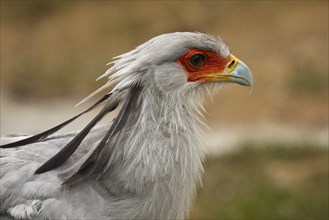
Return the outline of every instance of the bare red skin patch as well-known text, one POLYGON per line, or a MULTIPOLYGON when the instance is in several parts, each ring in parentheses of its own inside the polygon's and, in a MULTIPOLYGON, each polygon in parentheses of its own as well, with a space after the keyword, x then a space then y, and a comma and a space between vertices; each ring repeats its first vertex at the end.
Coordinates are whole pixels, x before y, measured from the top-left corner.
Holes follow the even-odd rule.
POLYGON ((186 53, 181 57, 177 60, 177 63, 181 64, 188 74, 188 81, 190 82, 203 81, 207 81, 207 77, 204 75, 211 73, 219 73, 223 72, 226 67, 226 65, 228 61, 228 57, 226 58, 220 57, 217 53, 210 51, 206 50, 192 49, 186 53), (199 67, 195 67, 191 64, 189 60, 191 56, 195 54, 199 54, 200 53, 205 54, 206 58, 203 64, 199 67))

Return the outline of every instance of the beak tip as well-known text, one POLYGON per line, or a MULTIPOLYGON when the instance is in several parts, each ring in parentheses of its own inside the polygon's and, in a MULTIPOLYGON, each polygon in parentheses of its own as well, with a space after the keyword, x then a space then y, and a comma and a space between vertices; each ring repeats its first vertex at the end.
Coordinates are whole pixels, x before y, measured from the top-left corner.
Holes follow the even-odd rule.
POLYGON ((253 86, 254 82, 252 73, 246 64, 240 60, 238 60, 238 64, 230 75, 234 77, 234 82, 244 86, 246 86, 250 87, 250 95, 253 88, 253 86))

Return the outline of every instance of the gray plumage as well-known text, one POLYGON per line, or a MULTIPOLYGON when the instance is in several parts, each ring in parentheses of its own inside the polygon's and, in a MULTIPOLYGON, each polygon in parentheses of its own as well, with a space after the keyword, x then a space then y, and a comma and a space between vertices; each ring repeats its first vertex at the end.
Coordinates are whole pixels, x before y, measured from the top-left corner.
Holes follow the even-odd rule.
MULTIPOLYGON (((205 34, 184 32, 161 35, 152 39, 133 50, 115 58, 113 65, 101 78, 109 76, 109 82, 87 98, 87 99, 115 84, 115 87, 91 108, 54 128, 35 136, 20 136, 2 137, 1 142, 2 146, 0 159, 1 173, 0 215, 18 219, 181 219, 186 218, 196 193, 196 186, 200 184, 203 171, 204 150, 201 138, 201 131, 203 107, 203 99, 205 92, 214 92, 226 81, 212 82, 188 82, 186 70, 177 60, 189 51, 195 49, 211 51, 225 58, 230 56, 229 48, 222 40, 205 34), (80 132, 74 133, 54 135, 55 132, 81 115, 101 104, 105 105, 98 115, 80 132), (119 106, 121 110, 113 121, 96 127, 97 122, 106 114, 119 106)), ((240 63, 231 74, 232 82, 252 86, 252 76, 246 65, 241 60, 234 60, 240 63)))

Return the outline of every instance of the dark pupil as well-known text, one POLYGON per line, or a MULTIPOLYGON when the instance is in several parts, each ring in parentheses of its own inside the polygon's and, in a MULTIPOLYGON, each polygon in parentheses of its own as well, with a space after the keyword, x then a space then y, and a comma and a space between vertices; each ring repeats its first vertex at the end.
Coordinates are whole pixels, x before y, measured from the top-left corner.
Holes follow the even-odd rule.
POLYGON ((205 60, 205 55, 203 54, 196 54, 192 55, 189 59, 189 63, 190 62, 192 66, 197 67, 201 67, 203 64, 205 60))

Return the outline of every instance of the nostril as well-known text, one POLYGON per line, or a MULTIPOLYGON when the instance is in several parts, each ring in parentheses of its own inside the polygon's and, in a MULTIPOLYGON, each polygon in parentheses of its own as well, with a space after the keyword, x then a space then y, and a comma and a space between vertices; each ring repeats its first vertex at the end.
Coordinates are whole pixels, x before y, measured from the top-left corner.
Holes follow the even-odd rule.
POLYGON ((232 68, 234 65, 236 61, 234 60, 232 60, 228 66, 228 68, 232 68))

